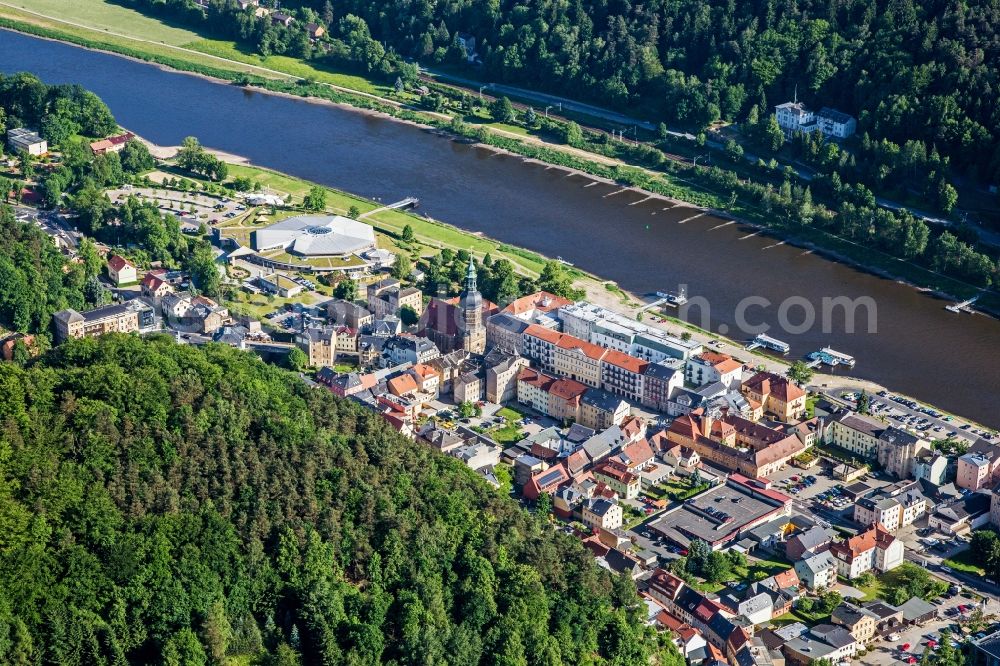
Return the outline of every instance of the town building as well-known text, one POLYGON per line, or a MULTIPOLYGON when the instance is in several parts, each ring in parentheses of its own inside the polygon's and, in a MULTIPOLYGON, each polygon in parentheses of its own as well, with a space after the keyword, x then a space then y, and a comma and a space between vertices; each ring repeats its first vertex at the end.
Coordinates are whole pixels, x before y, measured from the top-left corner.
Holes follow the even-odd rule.
POLYGON ((919 454, 930 449, 928 442, 906 431, 890 425, 880 433, 877 451, 877 460, 886 472, 900 479, 912 478, 912 472, 919 454))
POLYGON ((837 565, 835 559, 829 551, 823 551, 796 561, 793 566, 800 580, 806 588, 812 591, 821 590, 831 586, 836 582, 837 572, 837 565))
POLYGON ((781 648, 786 658, 788 666, 807 666, 821 659, 836 663, 842 660, 849 661, 863 646, 845 627, 831 624, 819 624, 811 628, 808 633, 792 639, 781 648))
POLYGON ((946 483, 948 471, 949 461, 947 456, 935 453, 932 449, 919 454, 913 468, 913 475, 916 480, 925 480, 930 484, 934 486, 940 486, 946 483))
POLYGON ((698 387, 720 382, 728 389, 737 388, 741 382, 744 365, 726 354, 712 351, 706 351, 690 358, 687 363, 686 376, 688 383, 698 387))
POLYGON ((253 250, 261 252, 272 250, 282 250, 296 256, 317 258, 323 257, 347 258, 376 248, 375 230, 367 223, 336 215, 309 215, 293 216, 251 232, 250 239, 253 250))
POLYGON ((502 312, 489 317, 486 324, 487 345, 523 355, 524 346, 523 341, 523 334, 529 323, 510 314, 502 312))
POLYGON ((114 332, 123 333, 136 332, 153 329, 155 322, 155 314, 152 307, 137 299, 123 303, 103 306, 82 313, 72 309, 62 310, 53 315, 57 343, 71 338, 93 337, 114 332))
POLYGON ((833 537, 833 532, 829 529, 818 525, 814 525, 788 538, 785 544, 785 555, 788 560, 794 562, 829 550, 833 537))
POLYGON ((991 461, 987 456, 977 453, 966 453, 958 458, 955 485, 971 491, 977 491, 986 486, 991 481, 991 461))
POLYGON ((617 501, 603 498, 596 498, 584 501, 581 507, 581 520, 588 527, 592 529, 614 530, 620 528, 622 524, 622 510, 617 501))
POLYGON ((7 131, 7 145, 11 152, 16 153, 22 151, 32 156, 41 156, 48 152, 48 148, 47 141, 36 133, 26 128, 12 128, 7 131))
POLYGON ((274 294, 283 298, 290 298, 296 296, 302 292, 303 288, 300 284, 283 274, 277 273, 273 273, 268 275, 260 275, 254 281, 257 287, 268 293, 274 294))
POLYGON ((856 640, 863 644, 868 644, 875 638, 877 624, 880 619, 877 614, 863 607, 845 601, 831 613, 831 622, 847 629, 856 640))
POLYGON ((295 345, 308 356, 308 366, 315 367, 334 365, 337 357, 337 341, 338 335, 337 328, 332 326, 310 327, 297 333, 295 337, 295 345))
POLYGON ((561 307, 572 305, 571 301, 545 291, 538 291, 513 300, 500 312, 529 323, 537 323, 548 326, 558 326, 559 322, 556 311, 561 307))
POLYGON ((646 366, 642 381, 642 396, 640 402, 644 406, 660 412, 668 412, 672 394, 683 387, 684 379, 684 362, 678 359, 669 358, 646 366))
POLYGON ((366 291, 368 307, 375 319, 381 319, 388 316, 397 316, 404 307, 410 308, 418 318, 423 312, 422 292, 414 287, 402 288, 398 280, 390 279, 385 279, 368 285, 366 291))
POLYGON ((570 378, 591 387, 600 387, 602 383, 602 360, 609 351, 602 347, 585 341, 570 335, 562 334, 555 346, 554 355, 554 371, 557 375, 570 378))
POLYGON ((135 138, 131 132, 127 132, 116 135, 90 143, 90 149, 94 155, 101 155, 109 153, 117 153, 122 151, 128 142, 135 138))
POLYGON ((326 304, 328 318, 331 324, 345 325, 355 330, 365 330, 373 323, 375 316, 369 310, 362 306, 352 302, 341 299, 333 299, 326 304))
POLYGON ((565 333, 603 347, 619 351, 653 363, 669 358, 677 358, 685 361, 704 350, 700 343, 671 336, 659 329, 629 318, 605 308, 582 301, 558 308, 558 315, 565 333))
POLYGON ((174 291, 173 287, 165 280, 161 277, 153 273, 146 273, 140 285, 140 291, 142 296, 148 299, 157 300, 161 299, 168 294, 174 291))
POLYGON ((825 442, 843 449, 864 459, 875 459, 877 456, 879 437, 886 428, 884 423, 875 418, 850 411, 845 411, 831 418, 824 433, 825 442))
POLYGON ((687 548, 693 539, 700 539, 708 543, 713 550, 718 550, 749 534, 754 528, 783 516, 790 516, 791 498, 768 487, 764 484, 734 472, 725 482, 715 486, 665 513, 658 519, 649 524, 650 529, 680 547, 687 548))
POLYGON ((700 408, 687 415, 676 417, 667 430, 667 438, 671 443, 694 449, 700 457, 724 468, 754 478, 765 477, 775 472, 806 449, 799 437, 732 414, 706 413, 700 408))
POLYGON ((866 526, 879 525, 887 531, 893 533, 912 524, 927 512, 927 499, 917 491, 910 491, 894 495, 881 495, 863 498, 856 501, 853 516, 855 521, 866 526))
POLYGON ((806 406, 806 392, 788 378, 773 373, 761 371, 742 383, 742 393, 750 400, 760 404, 764 412, 773 416, 783 422, 799 421, 805 412, 806 406))
POLYGON ((412 365, 419 363, 427 363, 440 356, 440 351, 429 339, 408 335, 398 335, 387 339, 382 354, 387 357, 390 365, 399 365, 403 364, 412 365))
POLYGON ((116 286, 120 287, 134 284, 138 280, 136 267, 132 262, 125 258, 118 255, 112 255, 107 262, 107 270, 110 278, 116 286))
POLYGON ((586 390, 580 398, 580 410, 578 419, 580 423, 597 431, 601 431, 616 425, 620 425, 630 413, 630 405, 620 398, 606 391, 591 388, 586 390))
POLYGON ((838 575, 852 580, 869 571, 886 572, 902 564, 904 556, 904 546, 902 541, 896 538, 878 523, 866 531, 831 546, 830 552, 836 560, 838 575))
POLYGON ((992 497, 994 493, 987 491, 980 491, 966 494, 938 506, 930 515, 928 519, 928 526, 944 534, 955 536, 968 533, 989 523, 991 516, 992 497))
POLYGON ((637 498, 641 489, 641 484, 639 476, 629 471, 627 466, 617 461, 609 460, 593 469, 594 478, 604 483, 620 497, 629 500, 637 498))
POLYGON ((493 349, 484 358, 483 365, 485 372, 486 383, 485 388, 485 400, 489 402, 502 405, 517 399, 517 379, 521 371, 529 366, 528 360, 522 357, 508 353, 500 349, 493 349))
POLYGON ((603 357, 601 367, 601 386, 604 390, 623 397, 634 402, 641 402, 643 395, 643 387, 644 375, 650 363, 616 350, 610 350, 603 357))

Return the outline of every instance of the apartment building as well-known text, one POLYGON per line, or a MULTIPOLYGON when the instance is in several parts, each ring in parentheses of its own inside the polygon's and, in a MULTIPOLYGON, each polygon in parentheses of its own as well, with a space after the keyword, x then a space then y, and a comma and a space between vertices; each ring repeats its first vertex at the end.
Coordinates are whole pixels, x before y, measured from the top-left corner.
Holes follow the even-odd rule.
POLYGON ((887 425, 875 418, 854 412, 844 412, 837 415, 830 420, 825 432, 825 441, 862 458, 873 459, 877 457, 879 439, 887 425))
POLYGON ((155 314, 152 307, 137 299, 123 303, 103 306, 82 313, 72 309, 63 310, 53 315, 57 343, 71 338, 93 337, 113 332, 126 333, 152 329, 155 324, 155 314))

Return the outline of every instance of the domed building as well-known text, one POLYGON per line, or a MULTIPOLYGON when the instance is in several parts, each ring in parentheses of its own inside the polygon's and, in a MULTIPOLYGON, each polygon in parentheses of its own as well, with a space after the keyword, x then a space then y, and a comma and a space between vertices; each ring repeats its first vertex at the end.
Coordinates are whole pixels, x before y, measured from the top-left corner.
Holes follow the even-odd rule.
POLYGON ((251 232, 251 242, 253 249, 260 253, 281 248, 292 254, 306 257, 342 257, 359 254, 376 248, 375 232, 371 226, 359 221, 340 216, 300 215, 283 220, 267 227, 251 232))

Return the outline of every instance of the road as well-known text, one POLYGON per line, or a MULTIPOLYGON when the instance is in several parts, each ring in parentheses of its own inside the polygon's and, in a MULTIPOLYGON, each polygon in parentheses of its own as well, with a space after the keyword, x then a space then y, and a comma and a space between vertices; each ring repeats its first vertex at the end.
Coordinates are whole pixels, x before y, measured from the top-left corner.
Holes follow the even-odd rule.
POLYGON ((67 246, 74 250, 78 247, 79 241, 82 235, 74 229, 64 217, 55 212, 45 211, 35 208, 16 204, 14 208, 16 219, 23 221, 31 221, 38 225, 44 231, 51 236, 60 238, 67 246))
MULTIPOLYGON (((542 114, 545 106, 560 106, 562 110, 586 115, 619 124, 636 126, 651 131, 657 131, 657 124, 628 116, 624 114, 563 97, 503 84, 487 83, 419 66, 420 72, 433 80, 445 83, 454 83, 475 90, 482 88, 496 94, 523 99, 536 102, 543 106, 542 114)), ((680 132, 671 133, 693 139, 692 135, 680 132)))

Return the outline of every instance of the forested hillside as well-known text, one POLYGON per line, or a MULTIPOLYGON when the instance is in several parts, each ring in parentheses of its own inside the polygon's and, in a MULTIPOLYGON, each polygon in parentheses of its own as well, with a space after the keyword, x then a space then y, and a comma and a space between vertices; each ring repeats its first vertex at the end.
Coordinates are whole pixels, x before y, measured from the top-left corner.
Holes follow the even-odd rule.
POLYGON ((697 128, 717 119, 742 120, 755 105, 766 111, 796 94, 813 107, 834 106, 859 117, 859 132, 902 145, 911 138, 936 148, 956 166, 987 182, 1000 181, 1000 6, 993 0, 894 0, 876 3, 869 0, 668 0, 629 1, 403 0, 295 0, 281 3, 284 8, 302 7, 301 18, 329 26, 332 48, 311 44, 300 25, 287 28, 235 9, 235 3, 215 0, 205 12, 189 0, 118 0, 168 14, 171 18, 201 22, 206 15, 212 30, 250 43, 260 52, 347 61, 371 71, 388 73, 400 63, 394 53, 426 64, 464 62, 465 51, 455 37, 461 32, 474 36, 484 79, 508 82, 633 111, 654 119, 697 128))
POLYGON ((555 532, 497 493, 458 462, 398 437, 378 416, 234 349, 214 346, 201 350, 160 338, 108 336, 63 344, 28 368, 0 364, 0 664, 101 664, 310 663, 335 664, 613 664, 678 663, 676 651, 662 652, 643 627, 631 580, 613 579, 598 568, 576 539, 555 532))

